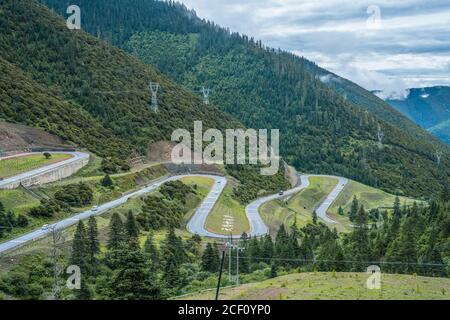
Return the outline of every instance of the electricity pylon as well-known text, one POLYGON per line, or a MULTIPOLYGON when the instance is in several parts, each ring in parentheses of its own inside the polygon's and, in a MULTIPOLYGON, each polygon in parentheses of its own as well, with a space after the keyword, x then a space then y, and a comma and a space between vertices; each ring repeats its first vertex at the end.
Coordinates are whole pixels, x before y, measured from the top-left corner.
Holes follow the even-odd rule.
POLYGON ((384 134, 382 130, 381 129, 380 125, 378 123, 377 133, 378 143, 378 147, 381 151, 382 147, 382 143, 384 138, 384 134))
POLYGON ((203 95, 203 101, 205 105, 209 105, 209 98, 211 91, 211 89, 209 88, 202 87, 202 89, 200 90, 203 95))
POLYGON ((155 114, 158 110, 158 105, 157 94, 160 87, 159 83, 154 82, 150 82, 150 83, 149 87, 152 95, 151 105, 152 103, 152 109, 155 114))
POLYGON ((438 166, 439 164, 440 166, 442 156, 442 152, 440 150, 436 150, 435 153, 436 158, 438 166))

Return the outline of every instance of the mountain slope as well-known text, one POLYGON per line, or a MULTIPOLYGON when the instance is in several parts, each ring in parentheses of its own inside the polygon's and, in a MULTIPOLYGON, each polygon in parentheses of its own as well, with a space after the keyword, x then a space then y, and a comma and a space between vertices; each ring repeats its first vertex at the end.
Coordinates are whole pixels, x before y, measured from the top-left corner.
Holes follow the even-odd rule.
POLYGON ((440 123, 428 129, 428 131, 439 138, 443 141, 450 145, 450 119, 448 120, 440 123))
POLYGON ((125 142, 115 137, 110 130, 103 128, 101 124, 78 105, 72 102, 65 101, 53 95, 43 86, 26 76, 21 70, 0 57, 0 117, 9 122, 15 122, 41 128, 64 139, 85 147, 103 156, 119 156, 120 152, 127 152, 128 148, 125 142))
MULTIPOLYGON (((450 87, 441 86, 409 89, 409 94, 404 100, 394 99, 385 100, 391 105, 423 128, 428 129, 450 120, 450 87)), ((450 135, 450 131, 445 132, 445 124, 439 128, 441 135, 448 136, 450 135)), ((434 132, 433 130, 429 132, 434 132)))
MULTIPOLYGON (((439 189, 439 183, 446 183, 449 175, 448 148, 376 97, 359 87, 354 99, 346 99, 318 79, 318 68, 309 61, 287 53, 263 47, 261 42, 236 34, 200 19, 191 11, 179 4, 156 1, 132 0, 112 1, 92 0, 79 0, 79 4, 83 9, 83 28, 94 35, 98 35, 131 52, 149 65, 154 65, 162 72, 196 92, 203 86, 210 87, 212 91, 211 101, 239 119, 248 127, 263 128, 281 128, 281 152, 285 159, 301 171, 338 174, 387 190, 416 196, 433 194, 439 189), (384 133, 383 149, 379 150, 377 144, 378 125, 384 133), (434 159, 435 149, 442 149, 444 154, 440 167, 434 159)), ((63 16, 66 8, 63 2, 55 0, 44 0, 63 16)))
POLYGON ((102 155, 110 155, 127 158, 132 148, 144 153, 149 143, 170 138, 172 131, 177 128, 192 129, 194 120, 203 120, 205 127, 226 128, 242 127, 241 123, 224 113, 211 106, 204 106, 200 98, 179 86, 153 69, 130 55, 95 38, 80 30, 69 30, 64 20, 52 12, 47 7, 32 0, 4 0, 0 6, 0 43, 2 78, 0 118, 41 127, 62 137, 85 146, 102 155), (162 86, 158 96, 160 109, 156 115, 150 109, 151 97, 148 87, 150 81, 157 82, 162 86))

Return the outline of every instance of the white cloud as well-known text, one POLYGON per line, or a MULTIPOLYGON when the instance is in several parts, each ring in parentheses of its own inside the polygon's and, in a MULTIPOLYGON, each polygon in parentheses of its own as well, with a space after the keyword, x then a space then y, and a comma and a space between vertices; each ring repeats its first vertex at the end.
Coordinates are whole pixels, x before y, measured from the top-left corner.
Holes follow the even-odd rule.
POLYGON ((247 34, 263 41, 270 46, 291 51, 312 60, 333 72, 349 79, 370 90, 380 89, 386 92, 399 92, 403 96, 407 87, 450 85, 450 7, 448 0, 404 0, 400 1, 386 0, 248 0, 244 2, 236 0, 181 0, 189 7, 196 9, 198 14, 232 30, 247 34), (367 13, 367 9, 371 4, 380 7, 380 28, 368 28, 367 21, 373 13, 367 13))

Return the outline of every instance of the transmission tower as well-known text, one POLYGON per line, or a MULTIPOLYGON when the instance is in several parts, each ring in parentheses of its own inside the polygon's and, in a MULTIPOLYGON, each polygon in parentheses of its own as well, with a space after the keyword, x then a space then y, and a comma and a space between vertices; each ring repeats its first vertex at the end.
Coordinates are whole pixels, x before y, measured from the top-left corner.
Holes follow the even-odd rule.
POLYGON ((152 109, 155 114, 158 110, 158 105, 157 94, 160 87, 159 83, 152 82, 151 81, 149 86, 152 96, 151 105, 152 103, 152 109))
POLYGON ((205 105, 209 105, 209 98, 211 91, 211 89, 209 88, 202 87, 202 89, 200 90, 203 95, 203 101, 205 105))
POLYGON ((65 241, 65 239, 62 233, 62 229, 58 229, 56 225, 52 225, 51 229, 53 244, 52 250, 53 270, 53 277, 54 277, 53 281, 52 298, 56 300, 60 298, 60 295, 62 288, 60 284, 61 282, 60 276, 63 271, 64 267, 59 263, 62 252, 61 248, 65 241))
POLYGON ((384 134, 382 130, 381 129, 380 125, 378 124, 377 134, 378 142, 378 147, 381 151, 382 147, 382 143, 384 138, 384 134))
POLYGON ((435 156, 437 161, 437 164, 440 165, 442 156, 442 152, 440 150, 436 150, 435 152, 435 156))

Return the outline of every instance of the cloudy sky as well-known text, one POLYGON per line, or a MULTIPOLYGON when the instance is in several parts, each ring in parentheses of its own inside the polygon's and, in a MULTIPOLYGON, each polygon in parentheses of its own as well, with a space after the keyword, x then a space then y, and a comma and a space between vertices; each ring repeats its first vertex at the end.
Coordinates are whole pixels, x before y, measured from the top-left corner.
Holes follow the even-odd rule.
POLYGON ((379 89, 386 93, 395 92, 401 95, 406 88, 439 85, 450 85, 450 0, 260 0, 180 0, 190 8, 194 8, 199 16, 213 21, 234 31, 247 34, 263 41, 266 45, 291 51, 314 61, 321 66, 355 82, 370 90, 379 89))

